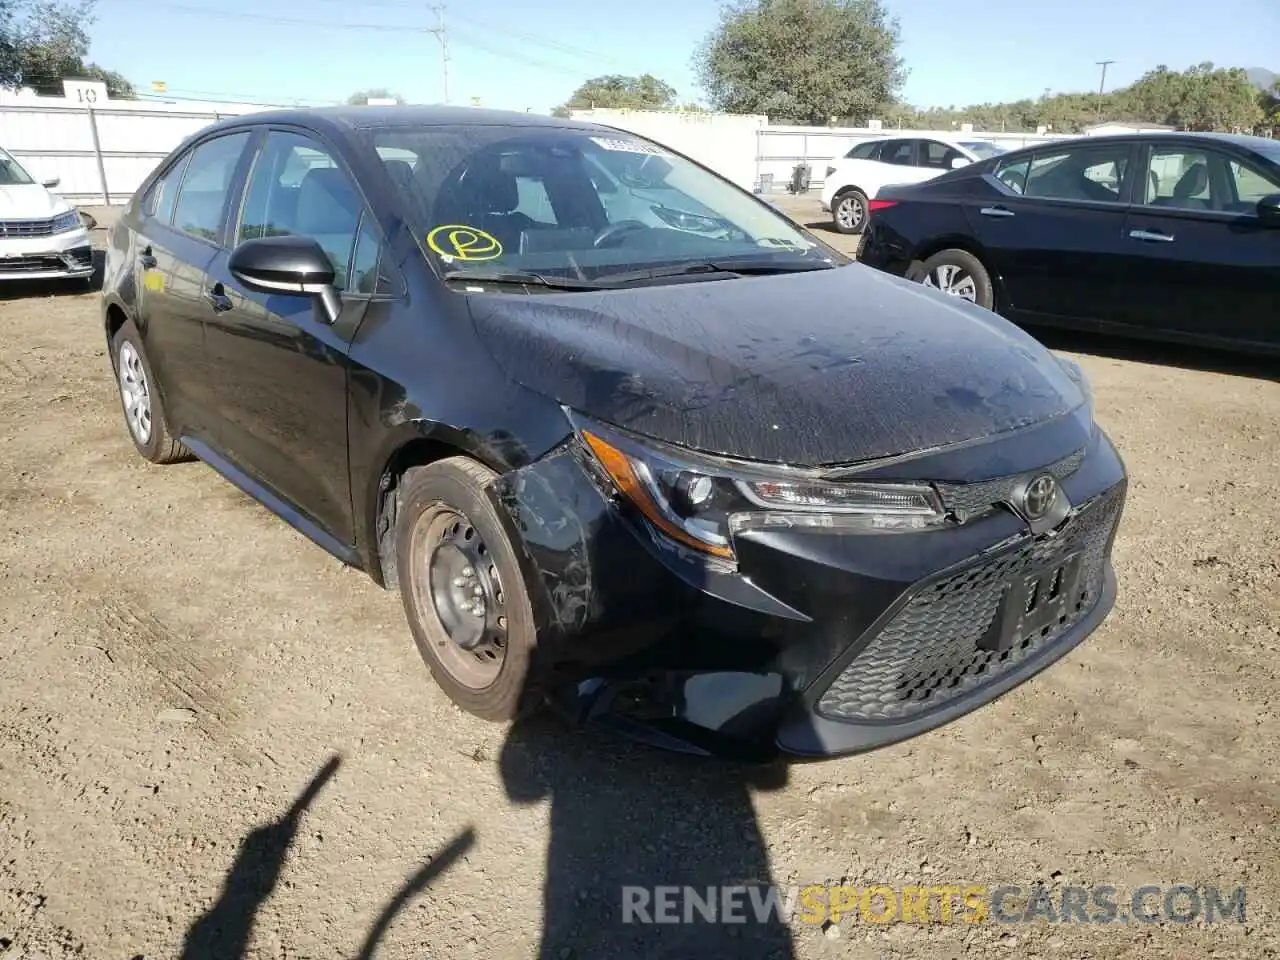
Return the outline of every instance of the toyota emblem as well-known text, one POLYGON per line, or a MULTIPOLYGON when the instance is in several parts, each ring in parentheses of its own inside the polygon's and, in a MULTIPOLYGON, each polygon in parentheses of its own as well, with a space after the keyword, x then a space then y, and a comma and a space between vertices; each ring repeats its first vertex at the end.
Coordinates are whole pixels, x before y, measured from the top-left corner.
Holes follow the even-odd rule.
POLYGON ((1028 520, 1037 520, 1045 516, 1055 503, 1058 492, 1057 482, 1052 475, 1044 474, 1033 479, 1027 484, 1023 497, 1023 511, 1028 520))

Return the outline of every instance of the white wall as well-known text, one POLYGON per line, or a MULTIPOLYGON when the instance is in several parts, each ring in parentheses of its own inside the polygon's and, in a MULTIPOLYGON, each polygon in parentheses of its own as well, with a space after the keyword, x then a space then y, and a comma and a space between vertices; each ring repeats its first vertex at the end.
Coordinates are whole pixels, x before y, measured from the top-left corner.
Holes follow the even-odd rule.
POLYGON ((124 204, 153 168, 183 139, 221 118, 269 108, 264 105, 142 100, 109 100, 104 87, 92 106, 68 97, 46 97, 0 90, 0 143, 38 180, 57 178, 61 181, 55 192, 78 204, 103 204, 104 190, 93 139, 93 127, 96 123, 107 195, 112 204, 124 204))
POLYGON ((1011 148, 1060 139, 1066 135, 903 130, 891 129, 783 126, 769 124, 766 116, 619 110, 574 110, 572 117, 615 127, 653 139, 700 162, 746 189, 755 189, 761 182, 761 177, 771 175, 774 189, 781 189, 790 181, 795 165, 807 162, 811 168, 811 185, 820 187, 828 162, 847 153, 859 141, 874 137, 899 136, 983 139, 1011 148))

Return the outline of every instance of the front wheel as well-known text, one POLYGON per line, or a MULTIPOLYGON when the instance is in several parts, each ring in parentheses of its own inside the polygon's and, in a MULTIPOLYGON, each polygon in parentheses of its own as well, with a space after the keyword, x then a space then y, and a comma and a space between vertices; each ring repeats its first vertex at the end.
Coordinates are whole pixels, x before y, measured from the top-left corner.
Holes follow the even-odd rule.
POLYGON ((965 250, 950 249, 939 252, 926 260, 913 277, 922 284, 989 310, 994 309, 993 287, 989 273, 979 259, 965 250))
POLYGON ((532 606, 515 551, 483 489, 497 476, 482 465, 465 457, 451 457, 405 473, 396 520, 397 569, 404 607, 415 642, 437 683, 457 706, 485 720, 510 721, 541 700, 529 683, 529 668, 536 637, 532 606))
POLYGON ((832 203, 833 225, 838 232, 848 235, 861 233, 865 227, 868 216, 868 203, 866 195, 856 189, 846 191, 838 195, 832 203))

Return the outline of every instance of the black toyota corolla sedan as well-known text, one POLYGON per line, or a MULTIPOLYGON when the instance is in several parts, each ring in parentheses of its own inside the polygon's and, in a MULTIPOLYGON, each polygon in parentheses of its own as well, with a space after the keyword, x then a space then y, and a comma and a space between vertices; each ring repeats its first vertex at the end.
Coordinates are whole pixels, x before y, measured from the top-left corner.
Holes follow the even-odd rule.
POLYGON ((989 159, 923 183, 883 188, 870 204, 871 218, 859 260, 879 269, 905 276, 996 311, 1020 323, 1109 331, 1126 335, 1280 354, 1280 142, 1255 137, 1200 133, 1159 133, 1051 142, 989 159))
POLYGON ((1127 489, 1123 464, 1093 418, 1091 394, 1080 370, 991 312, 848 261, 757 199, 683 156, 628 133, 564 120, 463 109, 359 108, 258 114, 214 125, 184 143, 149 176, 110 235, 102 314, 127 426, 140 455, 158 464, 196 456, 332 554, 400 593, 416 645, 441 687, 465 711, 503 721, 548 702, 684 750, 747 756, 845 754, 904 739, 968 713, 1047 667, 1096 629, 1115 601, 1110 551, 1127 489))

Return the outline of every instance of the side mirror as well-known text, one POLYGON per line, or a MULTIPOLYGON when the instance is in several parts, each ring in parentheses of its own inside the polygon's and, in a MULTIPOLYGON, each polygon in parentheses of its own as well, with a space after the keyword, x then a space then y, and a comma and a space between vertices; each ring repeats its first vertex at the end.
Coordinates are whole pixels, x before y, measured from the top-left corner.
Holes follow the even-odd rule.
POLYGON ((287 235, 246 240, 236 247, 230 257, 229 268, 233 276, 247 287, 260 292, 289 294, 318 297, 328 322, 335 323, 341 311, 341 301, 334 286, 335 272, 329 257, 315 240, 307 237, 287 235))
POLYGON ((47 189, 52 189, 58 187, 60 183, 60 178, 54 178, 42 181, 42 186, 47 189))
POLYGON ((952 169, 959 169, 969 165, 972 162, 966 158, 960 157, 956 157, 951 160, 950 167, 952 169))
POLYGON ((1262 222, 1271 226, 1280 226, 1280 194, 1271 194, 1263 197, 1257 202, 1257 215, 1262 222))

